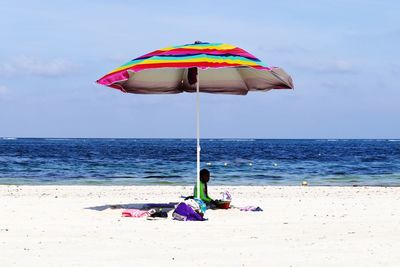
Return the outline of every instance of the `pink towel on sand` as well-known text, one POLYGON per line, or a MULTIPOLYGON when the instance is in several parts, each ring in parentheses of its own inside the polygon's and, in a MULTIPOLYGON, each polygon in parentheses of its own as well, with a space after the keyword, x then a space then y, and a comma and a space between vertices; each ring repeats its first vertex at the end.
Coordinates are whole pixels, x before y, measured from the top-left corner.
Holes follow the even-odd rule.
POLYGON ((150 216, 151 212, 150 211, 135 209, 127 209, 122 211, 122 217, 131 217, 140 218, 150 216))

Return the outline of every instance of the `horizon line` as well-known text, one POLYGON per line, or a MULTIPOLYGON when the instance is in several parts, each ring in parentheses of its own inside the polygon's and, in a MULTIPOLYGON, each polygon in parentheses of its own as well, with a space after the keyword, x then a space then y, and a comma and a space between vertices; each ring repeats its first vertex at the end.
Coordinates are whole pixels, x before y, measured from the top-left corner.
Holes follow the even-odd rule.
MULTIPOLYGON (((212 139, 222 139, 220 140, 229 139, 236 139, 249 140, 247 139, 256 140, 400 140, 400 138, 364 138, 360 137, 354 138, 347 138, 341 137, 337 138, 331 137, 326 137, 320 138, 316 137, 304 138, 300 137, 292 138, 274 138, 276 137, 271 138, 251 137, 204 137, 199 140, 212 139)), ((191 139, 196 140, 196 137, 30 137, 4 136, 0 136, 0 140, 21 139, 191 139)))

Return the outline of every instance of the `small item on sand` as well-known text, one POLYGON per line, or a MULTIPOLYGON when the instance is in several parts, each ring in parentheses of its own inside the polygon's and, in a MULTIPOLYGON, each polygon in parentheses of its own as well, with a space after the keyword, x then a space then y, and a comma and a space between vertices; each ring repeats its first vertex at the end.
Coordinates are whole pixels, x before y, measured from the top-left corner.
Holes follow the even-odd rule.
POLYGON ((155 213, 150 214, 150 217, 154 217, 153 218, 157 217, 162 218, 166 218, 168 217, 168 213, 167 212, 162 210, 162 208, 158 209, 160 210, 153 212, 155 213))
POLYGON ((155 211, 154 209, 148 210, 130 209, 126 209, 122 211, 122 217, 129 217, 140 218, 147 217, 154 213, 155 213, 155 211))
POLYGON ((228 192, 230 191, 225 190, 227 191, 221 192, 222 197, 222 201, 232 201, 232 197, 230 193, 228 192))
POLYGON ((240 208, 241 211, 263 211, 260 207, 256 206, 258 207, 254 206, 248 206, 240 208))
POLYGON ((230 205, 231 201, 217 200, 215 200, 215 202, 217 209, 229 209, 230 207, 230 205))
POLYGON ((302 186, 307 186, 308 184, 308 182, 304 180, 303 182, 302 180, 302 186))
POLYGON ((225 192, 221 192, 221 198, 223 199, 217 199, 213 202, 215 203, 217 209, 228 209, 230 208, 230 204, 232 199, 231 194, 227 191, 223 191, 225 192))

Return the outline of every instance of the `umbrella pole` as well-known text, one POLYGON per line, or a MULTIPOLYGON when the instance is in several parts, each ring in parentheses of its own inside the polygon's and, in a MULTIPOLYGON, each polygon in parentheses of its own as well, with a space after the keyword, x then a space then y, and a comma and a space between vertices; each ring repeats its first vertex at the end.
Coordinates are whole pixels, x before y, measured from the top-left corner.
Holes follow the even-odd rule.
POLYGON ((200 103, 199 84, 199 68, 197 68, 196 90, 196 116, 197 123, 196 125, 197 131, 196 136, 197 134, 197 182, 196 180, 197 186, 197 198, 201 199, 200 198, 200 149, 201 151, 200 144, 200 103))

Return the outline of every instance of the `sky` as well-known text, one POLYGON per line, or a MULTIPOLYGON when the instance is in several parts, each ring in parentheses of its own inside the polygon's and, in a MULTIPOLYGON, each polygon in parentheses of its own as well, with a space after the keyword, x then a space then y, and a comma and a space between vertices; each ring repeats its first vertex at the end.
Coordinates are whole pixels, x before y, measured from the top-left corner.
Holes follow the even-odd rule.
POLYGON ((400 2, 395 0, 299 1, 126 1, 119 0, 39 1, 0 0, 0 137, 95 137, 128 138, 192 138, 196 136, 195 95, 187 93, 175 95, 145 95, 125 94, 113 89, 95 84, 95 81, 111 70, 132 59, 161 47, 191 43, 195 41, 220 42, 236 45, 255 55, 268 65, 281 67, 293 77, 295 89, 250 93, 245 96, 201 94, 201 136, 207 138, 400 138, 400 87, 397 78, 400 74, 400 18, 398 14, 400 2))

